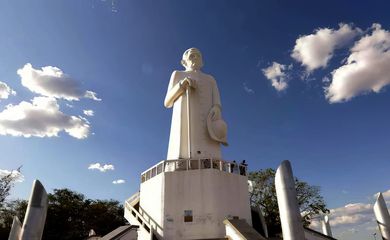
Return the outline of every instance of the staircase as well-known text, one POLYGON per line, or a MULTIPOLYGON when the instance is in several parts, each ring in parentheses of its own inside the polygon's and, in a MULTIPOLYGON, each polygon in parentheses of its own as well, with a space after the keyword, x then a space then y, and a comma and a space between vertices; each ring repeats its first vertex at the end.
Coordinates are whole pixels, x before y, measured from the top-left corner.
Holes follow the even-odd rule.
MULTIPOLYGON (((161 226, 155 221, 144 211, 140 205, 140 196, 139 192, 135 193, 135 194, 125 201, 125 217, 128 222, 132 225, 137 225, 141 231, 139 232, 138 239, 147 240, 163 240, 162 234, 163 230, 161 226)), ((238 235, 240 240, 266 240, 266 238, 262 237, 256 230, 247 224, 245 220, 241 219, 225 219, 224 224, 229 226, 229 228, 233 233, 234 237, 229 236, 228 232, 226 238, 199 239, 195 240, 227 240, 231 239, 235 240, 238 235)))
MULTIPOLYGON (((164 240, 161 236, 163 230, 159 224, 152 219, 140 206, 140 196, 139 192, 135 193, 135 194, 125 201, 125 218, 129 223, 133 225, 137 225, 141 228, 141 235, 148 235, 146 240, 164 240)), ((143 239, 142 237, 137 239, 143 239)))
POLYGON ((227 219, 223 221, 225 222, 224 223, 227 228, 226 235, 227 235, 229 239, 233 239, 233 240, 237 239, 244 240, 265 240, 267 239, 262 236, 252 227, 244 220, 242 219, 227 219))

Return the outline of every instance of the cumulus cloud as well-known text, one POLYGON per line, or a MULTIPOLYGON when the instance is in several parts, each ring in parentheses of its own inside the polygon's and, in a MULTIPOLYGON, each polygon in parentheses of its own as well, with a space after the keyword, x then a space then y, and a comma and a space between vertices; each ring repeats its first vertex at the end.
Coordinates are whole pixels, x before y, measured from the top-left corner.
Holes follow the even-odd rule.
POLYGON ((56 67, 50 66, 46 66, 39 69, 35 69, 30 63, 26 63, 24 67, 17 70, 17 74, 21 77, 21 84, 33 92, 40 94, 44 96, 65 99, 70 101, 74 100, 78 100, 83 97, 88 98, 95 100, 100 101, 95 92, 82 90, 79 83, 66 74, 60 69, 56 67))
POLYGON ((299 62, 304 66, 305 66, 307 71, 310 72, 318 68, 327 66, 328 62, 332 57, 335 49, 343 47, 347 44, 351 42, 355 37, 361 33, 361 30, 352 26, 348 24, 340 24, 338 30, 327 28, 320 28, 316 30, 314 34, 306 35, 302 36, 297 39, 293 51, 291 55, 295 60, 299 62))
POLYGON ((374 217, 372 208, 373 208, 372 204, 356 203, 351 203, 343 207, 329 210, 332 217, 331 225, 333 226, 348 225, 358 225, 363 224, 367 222, 372 221, 374 217))
POLYGON ((24 176, 21 174, 22 173, 16 170, 13 170, 9 171, 11 170, 0 169, 0 178, 8 175, 11 174, 11 175, 15 180, 17 182, 23 182, 24 180, 24 176))
MULTIPOLYGON (((373 204, 369 203, 351 203, 341 207, 330 210, 329 217, 331 226, 336 229, 346 231, 344 230, 350 231, 357 228, 361 229, 364 228, 374 230, 377 228, 376 222, 373 210, 373 204)), ((321 228, 321 222, 322 217, 318 216, 312 220, 310 228, 317 229, 321 228)), ((390 189, 382 193, 388 205, 390 205, 390 189)), ((374 194, 371 199, 373 202, 377 199, 377 194, 374 194)))
MULTIPOLYGON (((351 203, 339 208, 330 209, 330 222, 331 226, 336 228, 345 227, 349 228, 354 227, 374 221, 375 223, 373 212, 373 204, 355 203, 351 203)), ((319 228, 321 225, 319 219, 315 219, 310 226, 314 228, 319 228)))
POLYGON ((94 116, 94 111, 92 110, 83 110, 84 115, 89 116, 94 116))
POLYGON ((0 81, 0 99, 6 99, 11 95, 16 95, 16 92, 9 87, 6 83, 0 81))
POLYGON ((115 180, 111 183, 116 184, 124 184, 125 182, 125 180, 121 179, 117 179, 119 180, 115 180))
POLYGON ((332 72, 332 80, 330 84, 325 90, 325 95, 329 102, 334 103, 347 101, 356 96, 361 94, 368 93, 372 91, 376 93, 380 92, 384 87, 390 84, 390 32, 385 30, 378 24, 374 24, 372 27, 372 32, 363 37, 353 45, 351 52, 345 64, 332 72))
POLYGON ((93 163, 95 164, 90 164, 88 168, 88 169, 93 170, 99 170, 101 172, 105 172, 109 170, 115 170, 114 165, 110 164, 103 164, 105 165, 98 163, 93 163))
POLYGON ((277 91, 281 91, 285 90, 288 86, 287 80, 288 78, 288 73, 287 75, 285 71, 291 69, 292 65, 288 66, 280 64, 276 62, 272 62, 274 63, 270 66, 266 68, 262 69, 263 73, 268 80, 270 80, 272 85, 277 91))
POLYGON ((90 127, 88 123, 79 117, 66 115, 59 110, 59 106, 55 98, 47 97, 36 97, 30 102, 23 101, 17 105, 7 105, 5 109, 0 114, 0 135, 22 136, 27 137, 35 136, 38 137, 51 137, 58 136, 59 132, 64 131, 71 136, 82 140, 88 136, 90 127))

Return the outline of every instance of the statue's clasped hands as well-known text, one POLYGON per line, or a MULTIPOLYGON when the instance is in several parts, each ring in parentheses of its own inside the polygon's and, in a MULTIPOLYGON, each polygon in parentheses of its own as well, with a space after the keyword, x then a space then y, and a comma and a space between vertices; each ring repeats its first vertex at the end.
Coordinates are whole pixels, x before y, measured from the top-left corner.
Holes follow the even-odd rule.
POLYGON ((190 78, 186 77, 184 79, 180 81, 180 85, 184 87, 186 90, 188 87, 195 88, 196 88, 196 81, 190 78))

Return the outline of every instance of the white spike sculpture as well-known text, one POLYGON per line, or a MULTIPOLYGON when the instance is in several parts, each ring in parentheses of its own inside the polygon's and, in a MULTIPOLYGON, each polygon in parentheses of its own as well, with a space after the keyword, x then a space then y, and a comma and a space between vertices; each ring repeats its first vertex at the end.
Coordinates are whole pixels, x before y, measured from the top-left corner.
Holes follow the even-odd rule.
POLYGON ((373 208, 375 215, 383 240, 390 240, 390 216, 384 199, 382 193, 378 192, 378 196, 373 208))
POLYGON ((22 226, 20 221, 17 216, 14 216, 12 226, 10 231, 8 240, 18 240, 20 239, 22 226))
POLYGON ((48 203, 47 194, 43 186, 39 180, 35 180, 33 184, 32 191, 24 220, 22 230, 22 235, 21 240, 40 240, 42 237, 44 227, 46 218, 48 203))
POLYGON ((304 231, 301 217, 297 200, 297 195, 295 187, 295 183, 291 166, 290 162, 286 160, 281 163, 276 172, 275 179, 275 184, 278 203, 281 223, 283 235, 283 240, 305 240, 304 231))
POLYGON ((329 221, 329 219, 328 215, 325 215, 322 221, 322 228, 323 234, 328 236, 331 237, 332 237, 332 233, 329 221))
POLYGON ((15 217, 13 223, 9 237, 9 240, 41 240, 45 223, 46 217, 47 212, 48 202, 47 194, 43 186, 39 180, 35 180, 33 184, 32 190, 26 212, 22 227, 20 227, 20 221, 15 217))

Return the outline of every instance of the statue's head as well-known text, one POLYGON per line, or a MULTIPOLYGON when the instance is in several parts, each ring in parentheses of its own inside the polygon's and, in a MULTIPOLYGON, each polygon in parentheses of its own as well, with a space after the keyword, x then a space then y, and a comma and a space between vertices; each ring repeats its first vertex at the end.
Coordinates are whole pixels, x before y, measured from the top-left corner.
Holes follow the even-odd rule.
POLYGON ((182 58, 181 63, 185 68, 187 70, 200 70, 203 66, 203 62, 201 52, 196 48, 190 48, 185 51, 182 58))

